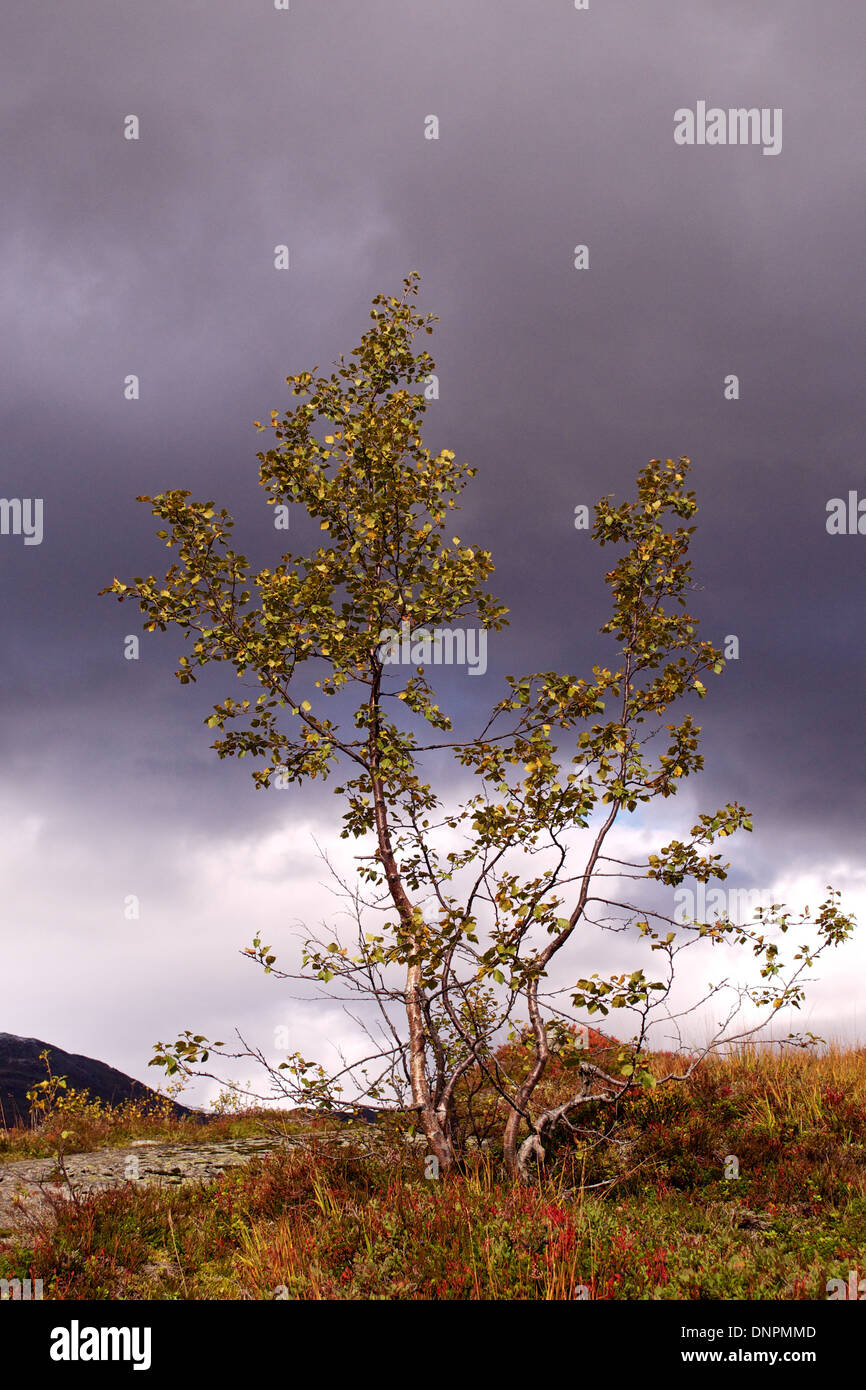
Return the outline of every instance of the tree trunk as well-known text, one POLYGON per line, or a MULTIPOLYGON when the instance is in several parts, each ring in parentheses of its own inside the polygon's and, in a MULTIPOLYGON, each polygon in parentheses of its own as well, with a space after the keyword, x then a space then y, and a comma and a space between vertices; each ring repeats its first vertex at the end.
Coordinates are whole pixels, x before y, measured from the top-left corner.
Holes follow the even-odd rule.
MULTIPOLYGON (((413 1105, 419 1116, 424 1133, 442 1172, 453 1167, 455 1158, 450 1138, 437 1114, 426 1077, 426 1037, 421 989, 422 967, 419 961, 407 967, 405 1001, 409 1034, 409 1073, 413 1105)), ((377 676, 373 683, 370 705, 370 773, 380 860, 383 866, 392 900, 399 915, 402 926, 408 937, 411 954, 417 956, 419 944, 412 932, 414 927, 414 908, 405 890, 394 856, 383 786, 378 773, 378 743, 379 725, 377 676)))
POLYGON ((531 980, 528 989, 529 1015, 536 1041, 536 1057, 528 1075, 516 1095, 505 1126, 503 1146, 506 1171, 511 1178, 526 1182, 525 1169, 521 1167, 517 1144, 519 1130, 525 1107, 544 1073, 549 1057, 549 1045, 546 1029, 537 1003, 538 977, 531 980))

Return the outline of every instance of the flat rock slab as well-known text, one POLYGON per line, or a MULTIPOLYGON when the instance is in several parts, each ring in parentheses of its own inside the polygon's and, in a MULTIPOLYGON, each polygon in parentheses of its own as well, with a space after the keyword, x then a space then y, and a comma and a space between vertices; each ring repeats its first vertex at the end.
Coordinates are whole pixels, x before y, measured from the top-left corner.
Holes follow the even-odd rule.
MULTIPOLYGON (((91 1191, 140 1183, 161 1183, 178 1184, 197 1181, 213 1181, 229 1168, 242 1165, 255 1156, 266 1154, 293 1140, 291 1136, 283 1141, 266 1138, 229 1139, 212 1144, 181 1145, 151 1141, 134 1141, 129 1147, 101 1149, 95 1152, 69 1155, 63 1160, 73 1188, 91 1191)), ((50 1207, 39 1184, 51 1195, 68 1195, 68 1187, 59 1172, 55 1158, 37 1158, 0 1163, 0 1237, 26 1224, 26 1212, 43 1217, 50 1207)))

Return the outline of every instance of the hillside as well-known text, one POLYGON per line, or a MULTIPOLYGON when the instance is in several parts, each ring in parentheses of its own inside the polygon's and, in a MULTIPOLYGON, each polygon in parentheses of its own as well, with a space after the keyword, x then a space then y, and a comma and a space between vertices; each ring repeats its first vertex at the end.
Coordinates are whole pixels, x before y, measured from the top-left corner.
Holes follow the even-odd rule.
MULTIPOLYGON (((30 1120, 30 1107, 25 1093, 47 1075, 40 1055, 43 1050, 48 1050, 51 1070, 54 1075, 66 1077, 69 1089, 88 1090, 93 1097, 109 1104, 118 1105, 127 1100, 157 1098, 157 1093, 142 1083, 98 1060, 79 1054, 71 1054, 58 1047, 39 1040, 0 1032, 0 1128, 30 1120)), ((178 1117, 195 1113, 174 1101, 173 1110, 178 1117)))

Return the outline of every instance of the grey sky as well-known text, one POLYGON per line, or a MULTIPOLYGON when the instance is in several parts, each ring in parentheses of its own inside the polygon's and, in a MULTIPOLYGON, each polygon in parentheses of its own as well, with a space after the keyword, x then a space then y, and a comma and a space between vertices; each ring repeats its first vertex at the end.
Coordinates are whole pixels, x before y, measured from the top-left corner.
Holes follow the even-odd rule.
MULTIPOLYGON (((336 805, 329 790, 256 794, 247 765, 218 761, 201 718, 232 685, 182 689, 172 676, 177 636, 143 635, 140 661, 123 660, 123 635, 142 631, 136 609, 95 595, 115 574, 158 573, 168 560, 137 494, 184 486, 235 513, 239 548, 266 561, 280 553, 257 477, 255 420, 289 404, 285 375, 329 362, 358 343, 375 293, 395 293, 409 269, 421 270, 421 308, 441 317, 431 340, 441 392, 426 414, 425 442, 478 466, 459 531, 494 550, 493 591, 512 608, 511 627, 491 636, 488 675, 446 682, 461 704, 495 702, 503 674, 558 666, 581 674, 614 652, 596 633, 605 616, 607 556, 572 524, 575 504, 626 491, 649 457, 691 455, 700 509, 693 553, 703 636, 739 635, 742 653, 699 708, 708 770, 664 810, 664 829, 687 830, 691 814, 737 798, 754 810, 755 835, 731 842, 730 858, 752 886, 839 886, 865 921, 863 698, 865 536, 826 534, 826 500, 865 488, 862 412, 865 10, 852 0, 824 9, 798 0, 762 4, 593 0, 584 13, 565 0, 292 1, 289 12, 226 0, 78 0, 74 6, 23 6, 4 18, 0 93, 3 496, 44 499, 44 542, 0 535, 2 607, 2 1028, 91 1054, 152 1082, 150 1043, 187 1027, 224 1038, 236 1022, 266 1045, 276 1022, 296 1026, 301 1049, 341 1035, 340 1018, 296 1006, 237 957, 258 927, 278 946, 285 926, 328 911, 309 837, 327 841, 336 805), (677 147, 673 112, 698 103, 784 109, 783 150, 769 159, 756 147, 677 147), (141 920, 123 920, 125 895, 141 897, 141 920), (126 374, 140 375, 141 400, 123 400, 126 374), (274 270, 274 245, 290 246, 291 269, 274 270), (127 114, 140 117, 140 140, 122 138, 127 114), (575 245, 589 246, 589 270, 573 269, 575 245), (724 399, 724 378, 739 376, 740 400, 724 399), (440 120, 439 140, 423 135, 429 114, 440 120)), ((856 943, 827 970, 809 1026, 853 1036, 866 947, 856 943)))

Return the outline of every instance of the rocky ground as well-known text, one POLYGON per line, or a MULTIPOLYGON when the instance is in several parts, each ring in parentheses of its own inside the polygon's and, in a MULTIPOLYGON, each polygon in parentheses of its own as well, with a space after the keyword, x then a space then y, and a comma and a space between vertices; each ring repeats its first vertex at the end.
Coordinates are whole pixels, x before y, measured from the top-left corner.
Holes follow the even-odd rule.
MULTIPOLYGON (((0 1162, 0 1237, 28 1223, 32 1217, 42 1218, 50 1213, 50 1197, 68 1197, 72 1191, 90 1191, 136 1183, 180 1183, 214 1180, 229 1168, 239 1166, 278 1147, 307 1142, 309 1137, 303 1131, 281 1137, 264 1135, 192 1144, 139 1139, 124 1147, 106 1147, 93 1152, 72 1154, 63 1159, 66 1177, 55 1158, 33 1158, 0 1162)), ((337 1123, 331 1133, 331 1143, 368 1147, 375 1136, 365 1123, 351 1130, 337 1123)), ((319 1141, 327 1137, 319 1130, 319 1141)))
POLYGON ((55 1158, 24 1159, 0 1164, 0 1236, 27 1222, 27 1214, 44 1216, 50 1205, 45 1195, 69 1196, 69 1188, 86 1191, 140 1182, 179 1183, 215 1179, 229 1167, 245 1163, 250 1157, 273 1149, 276 1141, 266 1138, 227 1139, 214 1144, 184 1145, 147 1140, 135 1141, 127 1148, 106 1148, 90 1153, 70 1155, 63 1160, 69 1182, 64 1179, 55 1158))

